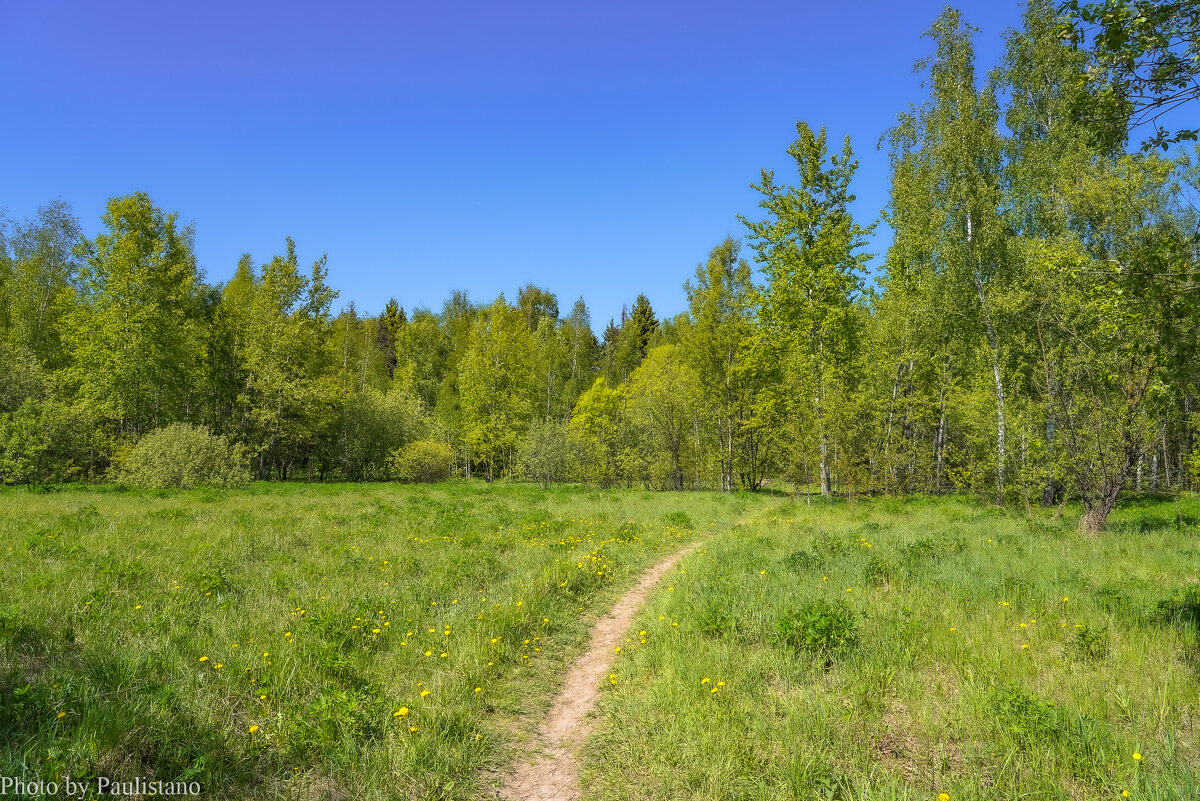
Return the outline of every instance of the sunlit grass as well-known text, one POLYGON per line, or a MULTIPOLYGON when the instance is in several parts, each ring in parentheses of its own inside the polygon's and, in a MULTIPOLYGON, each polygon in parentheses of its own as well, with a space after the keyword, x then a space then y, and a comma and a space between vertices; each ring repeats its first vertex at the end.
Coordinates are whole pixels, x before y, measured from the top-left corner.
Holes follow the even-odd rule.
POLYGON ((8 489, 0 496, 0 774, 25 778, 197 781, 212 798, 471 798, 522 748, 549 701, 563 666, 586 642, 589 622, 653 560, 743 512, 747 499, 714 495, 611 492, 459 483, 429 487, 374 485, 257 485, 249 490, 152 493, 76 489, 40 494, 8 489))
POLYGON ((1090 540, 1078 534, 1072 522, 1027 518, 950 500, 823 505, 787 504, 717 535, 680 565, 634 624, 640 635, 618 655, 603 698, 601 727, 588 746, 584 782, 588 799, 936 799, 1069 799, 1200 798, 1200 544, 1196 503, 1135 502, 1113 517, 1113 531, 1090 540))

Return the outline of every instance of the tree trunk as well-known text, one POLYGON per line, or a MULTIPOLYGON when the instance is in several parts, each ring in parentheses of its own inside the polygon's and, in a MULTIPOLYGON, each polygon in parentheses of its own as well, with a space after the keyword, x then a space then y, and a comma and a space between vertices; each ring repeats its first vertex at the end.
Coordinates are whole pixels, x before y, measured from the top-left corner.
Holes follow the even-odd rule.
POLYGON ((821 492, 822 496, 828 497, 831 493, 831 474, 829 462, 828 447, 827 439, 823 435, 820 445, 820 470, 821 492))
POLYGON ((987 306, 981 278, 977 274, 975 281, 978 296, 983 314, 994 381, 997 409, 997 489, 996 496, 998 505, 1003 503, 1005 483, 1006 440, 1005 399, 1003 383, 998 357, 997 339, 992 319, 987 306))

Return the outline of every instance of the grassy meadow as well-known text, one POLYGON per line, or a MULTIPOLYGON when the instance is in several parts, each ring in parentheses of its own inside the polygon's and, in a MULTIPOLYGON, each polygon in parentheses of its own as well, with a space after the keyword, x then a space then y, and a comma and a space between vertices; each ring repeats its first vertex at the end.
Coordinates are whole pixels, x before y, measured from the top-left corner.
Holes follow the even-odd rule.
POLYGON ((994 801, 998 799, 1200 799, 1200 502, 1182 503, 1129 501, 1114 515, 1111 531, 1090 539, 1079 534, 1071 521, 1036 519, 950 500, 880 501, 822 506, 791 502, 714 537, 680 564, 641 614, 616 660, 601 705, 602 724, 586 750, 586 799, 817 799, 994 801))
POLYGON ((48 492, 0 490, 0 776, 50 780, 109 778, 199 782, 209 798, 364 798, 463 799, 478 796, 526 743, 552 696, 561 667, 587 642, 590 621, 658 557, 743 515, 758 498, 616 492, 457 483, 432 486, 259 484, 246 491, 131 492, 102 488, 48 492))
POLYGON ((383 799, 489 799, 500 774, 527 750, 567 664, 586 644, 591 623, 655 560, 697 539, 704 542, 655 590, 613 660, 594 735, 584 748, 584 796, 592 801, 647 799, 1013 799, 1200 798, 1200 501, 1132 501, 1121 506, 1108 533, 1083 538, 1069 521, 1027 517, 951 499, 812 504, 768 494, 658 493, 457 482, 433 486, 257 484, 247 490, 131 491, 107 487, 0 493, 0 775, 47 780, 108 778, 199 782, 208 798, 383 799))

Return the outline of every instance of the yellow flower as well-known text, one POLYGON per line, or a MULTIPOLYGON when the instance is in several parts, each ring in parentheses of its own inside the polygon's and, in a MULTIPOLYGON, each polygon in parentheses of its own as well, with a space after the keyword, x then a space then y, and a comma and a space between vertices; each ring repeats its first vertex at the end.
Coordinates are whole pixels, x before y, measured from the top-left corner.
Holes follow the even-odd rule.
POLYGON ((1022 644, 1021 648, 1024 650, 1026 650, 1030 647, 1026 644, 1022 644))
POLYGON ((949 794, 942 792, 944 793, 939 793, 938 797, 938 801, 950 801, 950 797, 949 794))
POLYGON ((403 717, 409 715, 409 709, 406 707, 402 707, 394 713, 394 717, 403 717))
POLYGON ((709 683, 710 679, 706 677, 702 679, 700 683, 703 684, 701 685, 709 683))
POLYGON ((422 698, 426 697, 431 694, 431 691, 425 690, 424 689, 421 693, 422 698))
POLYGON ((381 629, 377 628, 373 628, 371 632, 377 634, 381 632, 381 629))
POLYGON ((201 656, 199 659, 200 663, 201 662, 207 661, 209 657, 207 656, 201 656))
POLYGON ((479 693, 482 692, 482 688, 480 687, 476 687, 474 690, 475 693, 479 693))
POLYGON ((1133 752, 1132 756, 1134 760, 1139 761, 1142 759, 1142 755, 1137 752, 1133 752))
POLYGON ((67 713, 65 712, 62 712, 58 713, 57 718, 61 719, 61 718, 65 717, 67 713))
POLYGON ((248 731, 251 733, 257 732, 259 728, 257 725, 253 725, 249 727, 248 731))
POLYGON ((1122 796, 1125 797, 1129 797, 1129 795, 1130 795, 1128 790, 1123 790, 1122 792, 1122 796))

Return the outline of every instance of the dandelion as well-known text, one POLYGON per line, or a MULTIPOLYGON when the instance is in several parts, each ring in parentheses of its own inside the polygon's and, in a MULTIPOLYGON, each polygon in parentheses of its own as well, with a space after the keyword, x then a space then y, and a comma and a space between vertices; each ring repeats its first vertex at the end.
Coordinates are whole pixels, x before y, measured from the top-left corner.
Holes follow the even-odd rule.
POLYGON ((259 726, 255 725, 251 725, 248 730, 251 735, 259 730, 259 726))
POLYGON ((938 794, 938 801, 950 801, 950 797, 948 793, 943 792, 938 794))
POLYGON ((413 726, 410 726, 409 729, 410 733, 413 733, 417 731, 417 727, 413 726))
POLYGON ((1129 792, 1127 789, 1123 790, 1122 791, 1122 796, 1125 797, 1129 797, 1129 792))
POLYGON ((700 683, 702 684, 702 685, 710 682, 710 679, 707 677, 703 677, 700 683))
POLYGON ((65 711, 63 712, 59 712, 57 716, 58 719, 65 717, 67 713, 65 711))
POLYGON ((480 693, 482 692, 482 688, 480 687, 476 687, 474 690, 475 693, 480 693))
POLYGON ((428 690, 424 690, 420 693, 422 698, 429 696, 432 692, 428 690))
POLYGON ((402 707, 394 713, 394 717, 403 717, 408 715, 410 710, 406 707, 402 707))
POLYGON ((137 605, 136 607, 135 605, 135 610, 139 610, 142 609, 142 605, 137 605))
POLYGON ((1132 754, 1132 758, 1136 761, 1141 761, 1142 757, 1141 753, 1135 752, 1132 754))
POLYGON ((198 661, 203 662, 208 661, 209 657, 207 656, 201 656, 198 661))
POLYGON ((1022 644, 1021 646, 1022 650, 1026 650, 1029 648, 1028 644, 1022 644))
POLYGON ((377 634, 381 632, 381 629, 379 628, 374 628, 373 630, 372 628, 372 633, 377 634))

